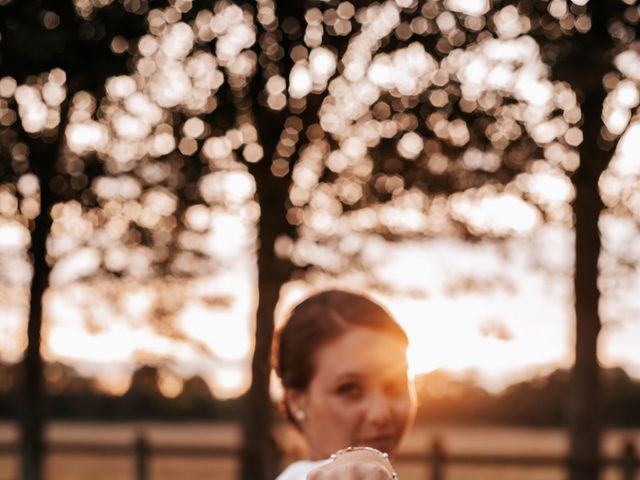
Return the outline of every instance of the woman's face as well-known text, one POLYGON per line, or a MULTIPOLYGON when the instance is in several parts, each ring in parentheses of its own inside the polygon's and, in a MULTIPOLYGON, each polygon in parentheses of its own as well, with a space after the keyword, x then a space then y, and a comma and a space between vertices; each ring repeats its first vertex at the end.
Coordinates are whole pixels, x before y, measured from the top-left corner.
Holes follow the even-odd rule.
POLYGON ((366 328, 357 327, 352 329, 320 348, 315 355, 315 372, 307 390, 303 392, 289 392, 288 401, 294 413, 304 412, 303 419, 299 422, 312 459, 326 458, 339 449, 349 446, 372 446, 393 456, 405 431, 413 419, 415 407, 414 395, 408 381, 405 345, 401 341, 385 333, 366 328))

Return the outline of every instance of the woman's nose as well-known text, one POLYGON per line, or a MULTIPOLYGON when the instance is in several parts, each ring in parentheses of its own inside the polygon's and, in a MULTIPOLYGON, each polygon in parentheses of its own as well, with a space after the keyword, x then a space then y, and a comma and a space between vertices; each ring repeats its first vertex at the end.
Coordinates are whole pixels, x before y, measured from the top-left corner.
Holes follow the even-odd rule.
POLYGON ((370 423, 377 425, 386 424, 392 416, 393 404, 391 400, 382 392, 377 392, 372 394, 368 403, 365 407, 367 412, 367 417, 370 423))

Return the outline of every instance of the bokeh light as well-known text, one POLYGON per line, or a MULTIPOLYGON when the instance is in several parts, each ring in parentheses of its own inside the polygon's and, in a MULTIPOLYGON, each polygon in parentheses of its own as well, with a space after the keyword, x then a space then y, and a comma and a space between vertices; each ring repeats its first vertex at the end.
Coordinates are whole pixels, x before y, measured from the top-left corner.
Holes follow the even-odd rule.
MULTIPOLYGON (((117 35, 107 43, 114 55, 128 57, 129 72, 106 78, 104 92, 80 90, 67 99, 67 74, 59 67, 19 82, 9 76, 0 77, 0 125, 52 140, 62 124, 60 162, 50 186, 59 199, 53 207, 48 252, 52 267, 45 345, 47 359, 65 359, 95 373, 100 365, 116 365, 101 382, 112 391, 126 389, 126 374, 135 358, 180 364, 183 374, 203 374, 217 395, 240 394, 247 388, 255 311, 256 250, 259 244, 261 172, 268 172, 270 185, 285 185, 287 232, 278 232, 275 252, 308 272, 307 281, 366 270, 376 256, 367 246, 377 242, 438 237, 518 241, 551 228, 571 229, 575 191, 570 177, 580 166, 578 150, 583 142, 581 100, 570 84, 552 79, 553 52, 540 41, 540 28, 547 39, 589 31, 592 23, 582 1, 548 1, 542 19, 513 5, 497 6, 486 0, 411 1, 320 3, 305 11, 304 18, 279 20, 272 0, 261 0, 250 6, 221 1, 205 9, 179 1, 158 9, 145 2, 123 1, 126 12, 144 16, 147 30, 139 39, 117 35), (261 122, 282 121, 282 129, 265 138, 261 122), (60 116, 68 102, 68 122, 60 116)), ((640 210, 637 160, 640 57, 635 48, 625 48, 614 57, 617 70, 606 77, 607 96, 602 110, 606 142, 620 141, 599 186, 608 211, 601 224, 632 239, 640 210)), ((40 214, 39 181, 28 169, 32 156, 26 141, 11 138, 6 161, 16 176, 0 186, 0 275, 7 292, 0 298, 8 313, 0 335, 20 339, 31 269, 26 253, 34 220, 40 214)), ((524 348, 516 321, 468 318, 460 344, 487 359, 486 368, 499 370, 500 362, 524 348)), ((418 358, 424 346, 413 347, 419 371, 446 365, 467 369, 470 359, 452 357, 441 347, 455 340, 454 330, 416 324, 409 327, 413 337, 425 337, 439 362, 418 358)), ((75 10, 87 22, 111 0, 74 0, 75 10)), ((161 391, 176 397, 183 386, 174 370, 161 375, 161 391)), ((527 350, 531 362, 561 361, 565 333, 546 360, 527 350)), ((452 313, 436 301, 432 315, 466 317, 477 306, 452 313)), ((43 15, 45 29, 58 29, 60 18, 52 11, 43 15)), ((20 340, 2 354, 16 360, 24 343, 20 340)), ((612 24, 611 34, 622 43, 628 31, 612 24)), ((604 233, 610 251, 623 248, 604 233)), ((611 270, 621 259, 602 260, 611 270)), ((403 305, 407 317, 419 307, 403 305)))

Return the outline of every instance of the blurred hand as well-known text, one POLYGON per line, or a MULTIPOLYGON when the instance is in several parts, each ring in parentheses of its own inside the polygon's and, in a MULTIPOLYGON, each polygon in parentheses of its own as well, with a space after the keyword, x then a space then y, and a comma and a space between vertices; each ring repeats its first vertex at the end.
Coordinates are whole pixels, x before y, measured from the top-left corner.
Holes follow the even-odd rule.
POLYGON ((342 453, 335 460, 313 470, 307 476, 307 480, 394 480, 393 467, 387 459, 376 453, 362 450, 342 453))

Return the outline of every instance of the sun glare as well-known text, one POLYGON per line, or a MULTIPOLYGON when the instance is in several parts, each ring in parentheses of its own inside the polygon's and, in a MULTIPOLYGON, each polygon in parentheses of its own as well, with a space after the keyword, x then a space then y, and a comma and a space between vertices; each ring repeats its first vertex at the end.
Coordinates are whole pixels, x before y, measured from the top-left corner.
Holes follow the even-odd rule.
POLYGON ((477 16, 482 15, 488 11, 490 5, 488 0, 448 0, 446 3, 448 9, 454 11, 461 12, 468 15, 477 16))
POLYGON ((236 368, 228 367, 219 369, 213 377, 207 379, 215 395, 219 398, 223 399, 236 397, 246 392, 249 387, 250 381, 250 374, 246 368, 236 368))
MULTIPOLYGON (((559 366, 569 366, 571 354, 570 312, 566 302, 569 295, 569 280, 554 279, 555 294, 548 294, 549 280, 541 273, 531 273, 526 251, 516 244, 510 247, 513 257, 507 265, 498 248, 487 246, 459 249, 454 239, 407 243, 400 249, 391 249, 387 246, 378 255, 385 260, 379 264, 376 274, 393 285, 398 292, 421 290, 424 298, 413 298, 400 294, 368 292, 389 308, 408 334, 410 341, 408 356, 411 374, 419 374, 441 369, 458 376, 473 377, 488 389, 497 390, 534 372, 548 372, 559 366), (483 272, 484 277, 469 281, 467 286, 459 279, 471 271, 483 272), (510 284, 518 278, 518 287, 510 284)), ((303 282, 290 282, 283 290, 276 314, 276 326, 281 325, 290 309, 318 288, 339 287, 355 288, 356 282, 345 279, 328 280, 313 287, 303 282)), ((567 263, 566 252, 570 250, 570 238, 562 236, 557 254, 567 263)))
MULTIPOLYGON (((5 305, 5 299, 0 299, 0 304, 2 308, 2 322, 0 322, 0 338, 5 339, 11 339, 11 342, 0 341, 0 361, 7 362, 16 362, 20 360, 27 343, 26 333, 23 320, 27 309, 14 306, 5 305)), ((16 288, 6 288, 7 293, 19 293, 16 288)))
POLYGON ((494 192, 481 190, 452 196, 452 212, 454 216, 458 217, 472 228, 476 233, 492 233, 497 236, 504 236, 512 233, 519 234, 530 232, 540 223, 540 214, 528 203, 518 196, 508 193, 498 194, 494 192))
POLYGON ((234 315, 226 311, 221 312, 217 309, 208 309, 203 305, 196 304, 188 307, 180 316, 179 323, 182 330, 192 338, 197 339, 208 347, 214 355, 228 361, 237 361, 247 358, 250 352, 251 346, 247 325, 240 320, 230 321, 229 317, 234 315))

